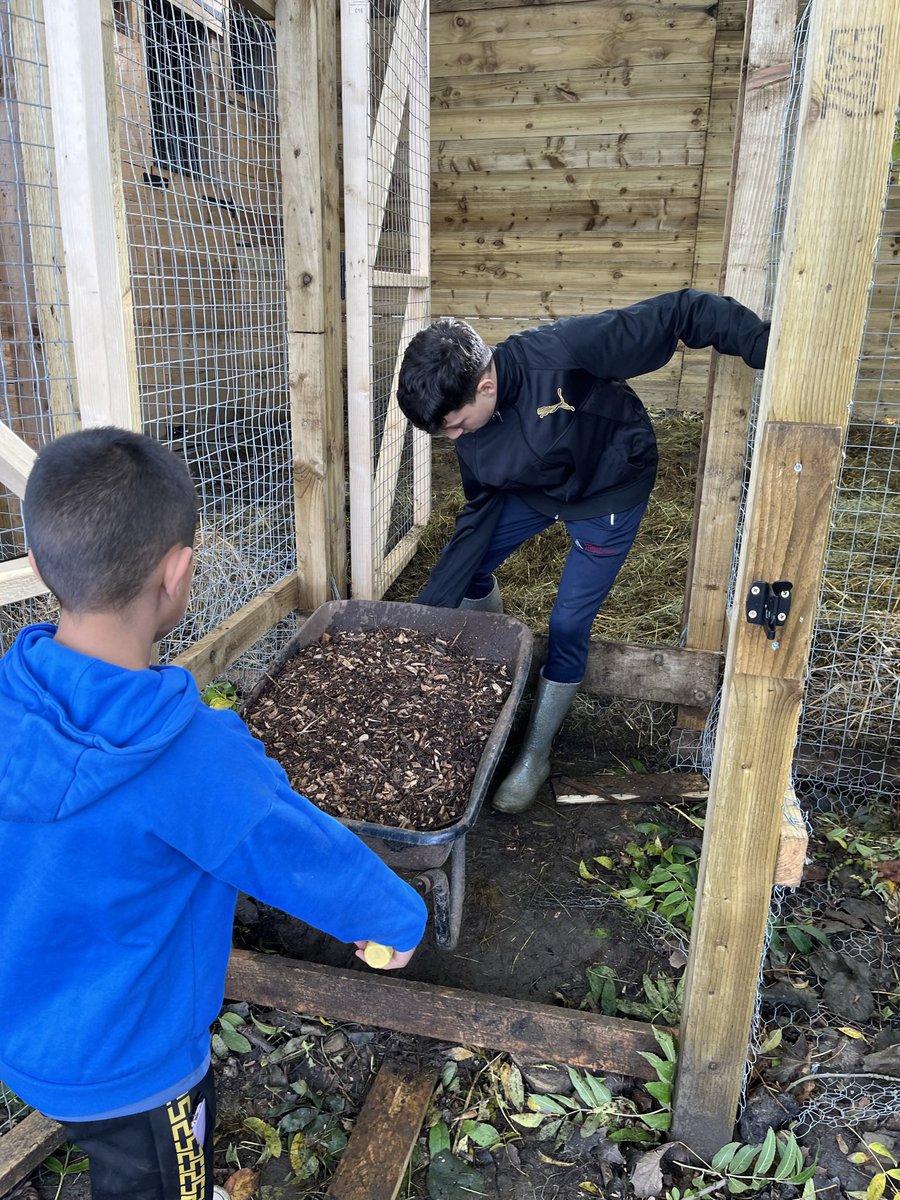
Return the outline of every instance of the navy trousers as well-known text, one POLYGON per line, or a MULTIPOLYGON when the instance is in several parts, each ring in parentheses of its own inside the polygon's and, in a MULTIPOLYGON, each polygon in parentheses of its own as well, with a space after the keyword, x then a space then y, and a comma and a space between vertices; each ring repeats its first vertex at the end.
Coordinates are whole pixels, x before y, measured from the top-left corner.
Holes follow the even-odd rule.
MULTIPOLYGON (((571 545, 562 574, 549 624, 548 653, 542 673, 548 680, 565 683, 579 682, 585 673, 591 627, 634 541, 648 502, 644 501, 631 509, 601 517, 565 522, 571 545)), ((492 541, 467 590, 468 598, 479 599, 491 591, 493 571, 521 544, 554 523, 554 519, 538 512, 516 496, 507 496, 492 541)))

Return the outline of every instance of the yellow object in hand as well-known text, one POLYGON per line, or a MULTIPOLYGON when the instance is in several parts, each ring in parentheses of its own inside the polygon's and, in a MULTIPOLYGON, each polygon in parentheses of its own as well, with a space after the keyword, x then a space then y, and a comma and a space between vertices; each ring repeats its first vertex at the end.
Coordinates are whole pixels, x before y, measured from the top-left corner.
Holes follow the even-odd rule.
POLYGON ((386 967, 393 957, 394 953, 393 948, 381 944, 373 941, 369 941, 364 948, 364 959, 369 966, 378 969, 386 967))

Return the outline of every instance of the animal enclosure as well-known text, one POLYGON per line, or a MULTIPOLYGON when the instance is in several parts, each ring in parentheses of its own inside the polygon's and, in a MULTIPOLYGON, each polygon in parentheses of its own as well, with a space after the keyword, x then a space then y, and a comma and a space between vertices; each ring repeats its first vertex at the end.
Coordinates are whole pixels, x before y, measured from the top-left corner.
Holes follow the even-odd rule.
MULTIPOLYGON (((704 412, 704 446, 688 581, 683 646, 593 646, 585 690, 677 705, 676 753, 713 776, 682 1040, 675 1134, 708 1149, 728 1139, 743 1082, 786 796, 801 781, 823 803, 860 789, 897 804, 898 311, 898 182, 889 155, 900 61, 900 16, 883 0, 860 18, 835 0, 814 0, 795 47, 795 5, 773 0, 722 3, 431 0, 430 88, 425 75, 429 6, 416 0, 348 0, 340 18, 327 0, 85 0, 79 5, 0 0, 3 71, 0 456, 0 652, 25 623, 53 612, 27 565, 19 499, 34 450, 80 424, 116 423, 145 430, 185 456, 202 497, 198 584, 188 622, 160 649, 205 684, 226 675, 248 691, 289 641, 300 615, 339 595, 378 596, 413 553, 429 504, 427 442, 408 429, 395 403, 401 348, 430 312, 470 318, 490 344, 521 327, 686 286, 722 289, 773 318, 772 355, 754 395, 747 371, 689 350, 637 386, 650 409, 704 412), (751 584, 791 581, 792 611, 778 640, 744 619, 751 584), (426 152, 429 91, 432 175, 429 209, 426 152), (339 144, 346 204, 341 235, 339 144)), ((632 1068, 648 1033, 598 1018, 570 1035, 586 1061, 616 1064, 620 1039, 632 1068)), ((530 1027, 551 1055, 556 1018, 539 1012, 530 1027)), ((454 1035, 479 1037, 477 1005, 465 1006, 454 1035)), ((390 1015, 401 992, 376 1006, 361 984, 354 1000, 390 1015)))

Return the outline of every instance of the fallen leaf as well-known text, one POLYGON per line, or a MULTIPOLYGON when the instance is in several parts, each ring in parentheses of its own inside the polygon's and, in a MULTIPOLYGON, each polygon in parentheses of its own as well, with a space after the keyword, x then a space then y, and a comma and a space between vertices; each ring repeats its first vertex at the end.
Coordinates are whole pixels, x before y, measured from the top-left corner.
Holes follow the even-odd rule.
POLYGON ((877 871, 888 881, 900 885, 900 859, 895 860, 890 860, 874 864, 877 871))
POLYGON ((658 1195, 663 1191, 662 1159, 680 1143, 672 1142, 640 1154, 636 1161, 630 1177, 635 1196, 641 1200, 645 1200, 649 1197, 658 1195))
POLYGON ((232 1200, 251 1200, 257 1186, 259 1179, 258 1173, 249 1168, 241 1168, 235 1172, 222 1184, 232 1200))

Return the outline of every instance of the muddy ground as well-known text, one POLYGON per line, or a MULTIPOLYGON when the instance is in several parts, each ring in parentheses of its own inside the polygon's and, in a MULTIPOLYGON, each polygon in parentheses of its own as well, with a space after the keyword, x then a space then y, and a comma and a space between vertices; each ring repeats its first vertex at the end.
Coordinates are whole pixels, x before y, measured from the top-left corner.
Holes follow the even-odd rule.
MULTIPOLYGON (((315 1014, 291 1014, 231 1005, 227 1019, 238 1036, 248 1035, 244 1050, 221 1046, 216 1063, 220 1103, 216 1177, 234 1187, 253 1172, 256 1200, 323 1195, 375 1072, 384 1061, 436 1068, 442 1081, 400 1196, 456 1200, 479 1194, 490 1200, 581 1200, 594 1194, 626 1200, 638 1195, 681 1200, 716 1181, 712 1176, 697 1176, 677 1148, 662 1164, 656 1191, 632 1177, 659 1137, 642 1146, 612 1141, 605 1124, 585 1139, 576 1123, 552 1139, 511 1122, 510 1078, 520 1078, 525 1094, 573 1094, 564 1064, 549 1064, 539 1047, 532 1058, 511 1058, 344 1023, 333 1024, 315 1014), (430 1165, 428 1126, 443 1121, 450 1132, 456 1174, 448 1181, 430 1165), (485 1121, 504 1135, 497 1145, 479 1146, 459 1133, 472 1120, 485 1121), (281 1133, 281 1155, 266 1158, 264 1127, 281 1133)), ((557 806, 547 786, 533 810, 517 818, 500 816, 486 806, 469 838, 461 941, 453 951, 442 951, 428 937, 405 973, 411 979, 572 1007, 600 1007, 590 994, 588 971, 607 967, 620 1003, 645 1001, 644 975, 676 985, 685 964, 686 932, 636 920, 633 912, 579 876, 579 866, 602 857, 617 861, 656 827, 689 852, 699 847, 702 805, 557 806)), ((765 1037, 777 1029, 781 1045, 762 1060, 751 1084, 752 1099, 737 1137, 744 1141, 761 1140, 770 1119, 784 1126, 812 1085, 787 1091, 808 1072, 830 1067, 855 1074, 878 1052, 883 1070, 900 1076, 896 1009, 895 963, 867 982, 889 1020, 856 1019, 841 1006, 859 1000, 858 978, 847 995, 831 993, 831 1008, 820 1002, 822 985, 837 960, 810 967, 806 959, 788 955, 783 968, 768 969, 766 983, 789 994, 786 1002, 807 1005, 791 1014, 780 992, 762 1018, 765 1037)), ((819 1163, 813 1182, 817 1195, 846 1200, 869 1186, 875 1166, 852 1161, 866 1138, 900 1156, 900 1118, 883 1110, 889 1084, 883 1086, 877 1120, 866 1123, 854 1118, 800 1131, 806 1164, 819 1163)), ((609 731, 588 761, 582 754, 609 715, 600 708, 577 712, 554 757, 556 771, 573 775, 639 765, 657 769, 664 752, 645 727, 622 726, 618 743, 609 731)), ((240 946, 365 971, 349 948, 247 897, 238 906, 235 939, 240 946)), ((840 861, 823 842, 812 853, 810 887, 853 898, 846 917, 868 930, 880 924, 879 903, 860 897, 858 882, 839 877, 840 861)), ((88 1175, 60 1175, 44 1169, 16 1191, 17 1200, 88 1200, 88 1175)), ((608 1076, 614 1099, 639 1112, 653 1106, 637 1081, 608 1076)), ((770 1200, 800 1196, 801 1187, 778 1182, 752 1191, 770 1200)), ((882 947, 898 948, 887 919, 881 922, 882 947)), ((724 1180, 708 1194, 728 1195, 724 1180)))

